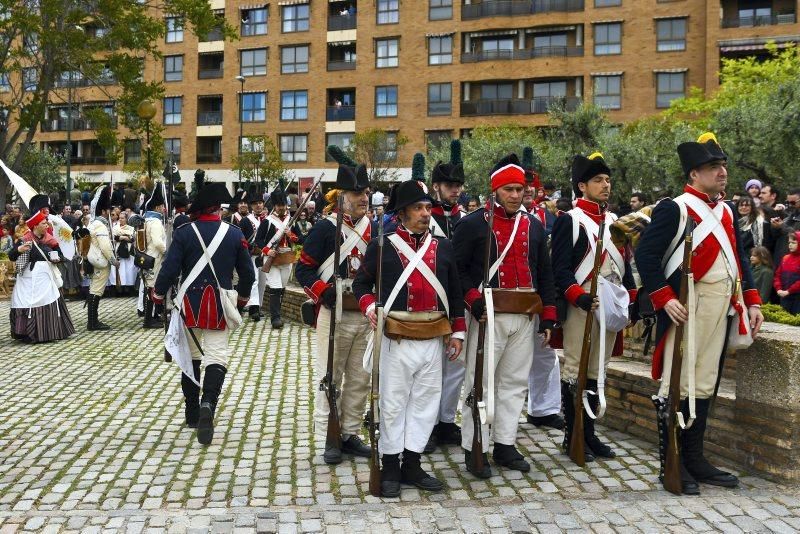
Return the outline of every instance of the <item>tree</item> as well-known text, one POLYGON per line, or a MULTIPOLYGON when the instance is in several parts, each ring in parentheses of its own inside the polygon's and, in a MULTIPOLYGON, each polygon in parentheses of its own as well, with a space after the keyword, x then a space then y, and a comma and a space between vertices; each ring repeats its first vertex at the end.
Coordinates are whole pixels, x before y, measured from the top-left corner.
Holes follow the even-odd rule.
POLYGON ((39 192, 46 193, 62 190, 65 185, 65 180, 60 171, 60 166, 64 163, 62 158, 46 150, 41 150, 36 148, 32 148, 25 153, 20 164, 20 173, 31 186, 39 192))
MULTIPOLYGON (((6 117, 0 129, 0 157, 14 169, 19 169, 45 116, 49 104, 67 104, 75 87, 94 86, 97 97, 115 101, 115 114, 120 125, 134 138, 143 139, 143 125, 137 117, 136 108, 142 100, 160 98, 164 92, 159 82, 145 80, 142 74, 144 63, 160 58, 158 43, 166 33, 166 17, 173 17, 195 34, 202 36, 219 27, 224 37, 230 39, 237 37, 234 28, 216 17, 205 0, 104 0, 100 2, 65 2, 61 0, 0 0, 0 73, 8 77, 10 92, 1 103, 6 117)), ((118 132, 111 118, 90 117, 98 134, 98 140, 113 160, 119 153, 118 132)), ((4 200, 8 183, 6 176, 0 176, 0 201, 4 200)), ((151 138, 155 146, 160 146, 158 129, 154 128, 151 138)))
POLYGON ((278 149, 272 139, 264 135, 248 137, 250 146, 248 150, 234 156, 232 162, 234 171, 241 171, 241 175, 247 189, 253 184, 257 185, 259 191, 265 191, 269 189, 270 184, 282 184, 287 178, 287 171, 278 149))
POLYGON ((408 142, 408 138, 398 132, 391 133, 379 128, 374 128, 355 133, 352 143, 346 149, 346 154, 358 162, 367 166, 370 182, 376 185, 380 182, 389 182, 398 180, 400 176, 397 168, 400 154, 403 148, 408 142))

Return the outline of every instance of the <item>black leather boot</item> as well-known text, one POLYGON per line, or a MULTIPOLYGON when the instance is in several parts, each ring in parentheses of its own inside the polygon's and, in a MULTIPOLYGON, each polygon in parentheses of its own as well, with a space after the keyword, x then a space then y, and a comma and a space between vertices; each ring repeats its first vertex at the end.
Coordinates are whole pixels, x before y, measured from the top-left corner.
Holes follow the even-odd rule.
POLYGON ((472 462, 471 460, 473 452, 465 449, 464 452, 465 458, 465 462, 468 472, 472 473, 475 476, 480 479, 486 479, 491 478, 492 474, 491 468, 489 464, 488 457, 487 453, 481 453, 483 458, 483 469, 479 471, 473 469, 472 462))
POLYGON ((90 294, 88 302, 88 319, 87 330, 92 331, 106 331, 111 329, 111 327, 99 321, 99 303, 102 297, 90 294))
POLYGON ((281 318, 281 305, 283 290, 270 288, 269 292, 270 294, 270 301, 269 305, 271 324, 273 329, 278 329, 282 328, 284 324, 281 318))
POLYGON ((222 389, 226 372, 226 368, 218 364, 213 364, 206 367, 203 383, 203 391, 199 408, 198 427, 198 440, 201 444, 206 445, 210 444, 213 438, 214 433, 213 420, 218 399, 222 389))
MULTIPOLYGON (((659 479, 663 485, 666 462, 668 435, 668 417, 666 400, 656 397, 653 400, 656 410, 658 435, 659 441, 659 452, 660 466, 659 479)), ((688 472, 681 461, 681 476, 682 494, 687 495, 700 495, 699 486, 697 482, 688 472)))
POLYGON ((441 481, 426 473, 422 468, 420 462, 420 453, 404 449, 401 470, 401 483, 408 484, 427 491, 436 492, 441 491, 444 487, 441 481))
MULTIPOLYGON (((190 428, 197 428, 198 425, 199 413, 200 387, 182 372, 181 374, 181 386, 184 397, 185 405, 185 418, 186 426, 190 428)), ((194 378, 199 382, 200 378, 200 374, 201 360, 192 360, 194 378)))
MULTIPOLYGON (((584 434, 586 441, 586 445, 595 457, 610 458, 615 458, 616 454, 609 446, 600 441, 595 432, 595 420, 584 414, 584 434)), ((588 400, 592 411, 596 414, 600 403, 598 395, 589 395, 588 400)), ((587 389, 596 392, 597 390, 597 381, 589 379, 587 382, 587 389)))
POLYGON ((382 464, 381 475, 381 496, 391 498, 400 496, 401 486, 401 471, 399 454, 384 454, 381 459, 382 464))
POLYGON ((514 445, 508 445, 497 443, 494 444, 493 459, 495 463, 506 468, 523 472, 530 472, 530 465, 516 449, 514 445))
MULTIPOLYGON (((696 418, 691 427, 682 431, 681 436, 682 460, 688 472, 699 482, 717 486, 732 488, 738 486, 738 478, 730 473, 721 470, 715 467, 704 457, 703 446, 704 436, 707 426, 710 404, 710 399, 696 399, 696 418)), ((688 406, 688 399, 684 399, 681 406, 685 419, 688 420, 689 411, 688 406)))
POLYGON ((143 328, 148 329, 153 329, 160 328, 161 326, 157 319, 153 316, 154 308, 154 304, 147 293, 145 293, 144 300, 144 313, 143 328))
MULTIPOLYGON (((562 405, 564 416, 564 439, 562 443, 562 449, 565 454, 569 454, 569 450, 575 418, 574 397, 572 386, 567 381, 561 381, 562 405)), ((588 447, 585 447, 584 452, 585 462, 593 462, 595 459, 594 455, 588 447)), ((584 426, 588 417, 584 415, 584 426)))
POLYGON ((248 307, 248 314, 250 319, 254 322, 258 322, 261 318, 261 316, 259 312, 259 306, 255 305, 252 305, 248 307))

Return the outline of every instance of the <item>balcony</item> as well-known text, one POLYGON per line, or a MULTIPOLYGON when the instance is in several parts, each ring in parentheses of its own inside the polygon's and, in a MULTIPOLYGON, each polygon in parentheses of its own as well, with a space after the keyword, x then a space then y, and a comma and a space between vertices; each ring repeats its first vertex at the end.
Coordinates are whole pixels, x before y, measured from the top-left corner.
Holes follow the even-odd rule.
POLYGON ((796 13, 792 12, 791 13, 762 15, 743 17, 723 18, 721 21, 721 28, 731 28, 750 27, 786 24, 794 24, 797 20, 796 13))
POLYGON ((356 61, 338 60, 340 61, 328 61, 327 66, 327 70, 329 71, 356 70, 356 61))
POLYGON ((535 97, 530 99, 481 99, 462 102, 460 108, 461 116, 517 115, 540 114, 547 113, 549 109, 555 105, 564 105, 567 111, 575 111, 582 101, 581 97, 535 97))
POLYGON ((205 36, 201 36, 198 40, 200 42, 210 42, 219 41, 223 40, 224 36, 221 28, 217 27, 210 30, 205 36))
POLYGON ((357 25, 357 14, 350 15, 332 15, 328 17, 328 31, 336 31, 356 29, 357 25))
POLYGON ((198 55, 198 79, 205 79, 222 78, 224 74, 224 53, 218 52, 214 52, 212 53, 202 53, 198 55))
POLYGON ((520 60, 544 57, 582 57, 584 54, 584 47, 580 46, 550 46, 548 47, 540 47, 528 49, 517 49, 487 50, 469 53, 463 53, 461 56, 461 62, 466 63, 501 60, 520 60))
MULTIPOLYGON (((92 130, 96 127, 90 120, 77 117, 72 119, 72 123, 70 126, 67 118, 47 119, 43 123, 42 131, 46 132, 50 132, 65 131, 69 130, 73 131, 92 130)), ((110 126, 115 128, 117 125, 117 121, 116 117, 113 117, 110 126)))
POLYGON ((554 12, 568 12, 584 10, 584 0, 492 0, 473 4, 461 6, 461 19, 465 20, 497 16, 510 16, 554 12))
POLYGON ((214 68, 198 69, 198 79, 207 79, 222 78, 224 69, 222 67, 218 68, 214 68))
POLYGON ((197 121, 197 126, 201 126, 222 125, 222 111, 206 111, 204 112, 198 112, 197 121))
POLYGON ((326 121, 351 121, 355 120, 355 113, 356 105, 348 106, 345 105, 341 106, 327 106, 326 121))
POLYGON ((204 153, 198 152, 196 156, 196 163, 222 163, 222 158, 221 154, 217 153, 204 153))

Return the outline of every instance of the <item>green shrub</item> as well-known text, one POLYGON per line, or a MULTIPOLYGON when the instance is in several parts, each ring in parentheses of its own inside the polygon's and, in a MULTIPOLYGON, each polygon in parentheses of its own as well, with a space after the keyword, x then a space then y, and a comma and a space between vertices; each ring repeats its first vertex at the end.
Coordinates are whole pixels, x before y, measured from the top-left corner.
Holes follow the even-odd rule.
POLYGON ((800 326, 800 314, 792 314, 788 312, 779 305, 775 304, 764 304, 762 307, 762 312, 766 321, 796 326, 800 326))

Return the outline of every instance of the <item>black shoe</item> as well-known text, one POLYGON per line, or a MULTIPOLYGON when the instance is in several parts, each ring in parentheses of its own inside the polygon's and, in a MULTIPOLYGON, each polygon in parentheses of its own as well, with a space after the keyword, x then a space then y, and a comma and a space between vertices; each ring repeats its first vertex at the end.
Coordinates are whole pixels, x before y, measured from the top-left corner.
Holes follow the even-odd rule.
POLYGON ((259 306, 251 305, 253 306, 250 306, 248 311, 249 315, 249 317, 253 322, 257 322, 261 319, 261 315, 259 312, 259 306))
POLYGON ((280 317, 275 317, 277 318, 272 318, 271 323, 272 328, 275 329, 280 329, 285 325, 280 317))
POLYGON ((507 468, 523 472, 530 472, 530 465, 516 449, 513 445, 506 445, 498 443, 494 444, 493 458, 494 462, 499 465, 507 468))
POLYGON ((537 427, 542 427, 542 426, 560 430, 564 428, 564 418, 559 413, 539 417, 528 414, 526 418, 527 422, 537 427))
POLYGON ((700 495, 700 491, 698 482, 695 479, 688 471, 685 466, 681 462, 680 470, 682 490, 682 494, 687 495, 700 495))
POLYGON ((361 438, 357 435, 353 434, 346 440, 342 444, 342 453, 360 457, 370 458, 371 454, 371 447, 365 444, 361 438))
POLYGON ((391 454, 393 455, 384 454, 382 458, 381 481, 381 496, 390 498, 399 497, 401 490, 401 471, 399 458, 399 454, 391 454))
POLYGON ((460 445, 462 441, 462 436, 460 427, 454 423, 442 422, 440 421, 434 428, 434 432, 436 435, 437 444, 442 445, 460 445))
POLYGON ((472 465, 471 458, 472 452, 464 449, 465 458, 465 462, 468 472, 472 473, 475 476, 480 479, 487 479, 491 477, 492 473, 490 465, 489 466, 488 456, 486 453, 482 453, 483 461, 483 469, 479 471, 475 470, 472 465))
POLYGON ((409 484, 426 491, 435 492, 441 491, 444 487, 443 483, 437 479, 431 476, 423 470, 420 464, 420 453, 405 449, 403 453, 403 459, 401 467, 401 482, 405 484, 409 484))
POLYGON ((342 450, 337 447, 333 445, 326 445, 325 451, 323 455, 323 458, 326 464, 333 465, 338 464, 342 462, 342 450))
POLYGON ((210 402, 203 402, 200 404, 198 417, 197 432, 198 442, 203 445, 209 445, 213 439, 214 431, 213 423, 214 411, 210 402))
POLYGON ((140 310, 137 307, 137 316, 141 318, 144 317, 145 314, 144 311, 140 310))
MULTIPOLYGON (((681 443, 681 457, 687 471, 697 482, 729 488, 737 487, 739 482, 738 478, 732 474, 721 470, 715 467, 705 458, 703 448, 704 436, 706 429, 710 406, 710 399, 696 399, 696 419, 690 428, 681 431, 680 435, 681 443)), ((681 408, 685 418, 689 417, 688 399, 683 399, 681 408)))
POLYGON ((185 399, 185 423, 188 428, 197 428, 199 419, 199 405, 191 403, 189 400, 185 399))
POLYGON ((436 429, 434 428, 423 450, 423 453, 429 454, 435 451, 437 447, 437 442, 436 429))
MULTIPOLYGON (((569 449, 572 436, 572 431, 574 423, 575 412, 574 407, 574 398, 571 386, 568 382, 562 380, 561 384, 562 402, 562 406, 564 413, 564 438, 562 442, 562 449, 565 454, 569 454, 569 449)), ((589 463, 595 461, 595 457, 589 448, 584 446, 584 462, 589 463)), ((584 413, 584 426, 588 418, 584 413)))
MULTIPOLYGON (((598 457, 611 459, 616 457, 616 453, 607 445, 601 442, 596 435, 587 436, 585 447, 596 457, 598 457)), ((590 427, 587 424, 585 428, 590 427)))

